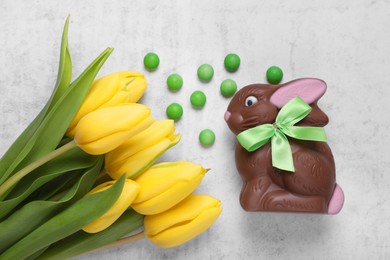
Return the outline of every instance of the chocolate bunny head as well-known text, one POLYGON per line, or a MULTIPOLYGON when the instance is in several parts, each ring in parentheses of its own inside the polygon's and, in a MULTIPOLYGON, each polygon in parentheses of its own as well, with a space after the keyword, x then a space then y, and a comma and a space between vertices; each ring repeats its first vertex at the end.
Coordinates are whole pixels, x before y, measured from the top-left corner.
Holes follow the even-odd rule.
POLYGON ((225 119, 231 131, 236 135, 243 131, 256 126, 269 123, 274 123, 279 110, 290 100, 295 97, 299 97, 312 106, 313 109, 310 116, 305 119, 306 125, 323 126, 327 124, 328 120, 327 116, 317 107, 316 103, 321 96, 325 93, 327 87, 325 82, 319 79, 305 78, 288 82, 282 85, 252 84, 243 88, 234 96, 229 105, 225 114, 225 119))

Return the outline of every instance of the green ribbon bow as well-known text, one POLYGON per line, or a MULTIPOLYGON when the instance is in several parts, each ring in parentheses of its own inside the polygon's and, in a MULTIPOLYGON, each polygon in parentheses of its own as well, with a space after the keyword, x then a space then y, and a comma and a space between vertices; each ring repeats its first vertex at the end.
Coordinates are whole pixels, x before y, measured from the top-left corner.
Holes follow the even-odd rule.
POLYGON ((254 127, 244 131, 237 135, 238 142, 248 151, 251 152, 256 150, 271 140, 272 163, 273 167, 288 171, 295 172, 291 148, 286 135, 293 138, 303 140, 319 141, 326 142, 327 138, 324 129, 320 127, 303 127, 293 126, 295 124, 303 119, 311 112, 312 108, 299 97, 296 97, 292 99, 282 107, 277 116, 275 124, 265 124, 254 127))

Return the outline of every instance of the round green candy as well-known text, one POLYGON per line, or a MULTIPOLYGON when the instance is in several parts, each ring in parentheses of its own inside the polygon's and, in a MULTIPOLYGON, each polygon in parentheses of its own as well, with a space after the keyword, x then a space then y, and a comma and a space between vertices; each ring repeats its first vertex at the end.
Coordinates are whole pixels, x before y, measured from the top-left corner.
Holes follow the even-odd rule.
POLYGON ((240 58, 237 54, 231 53, 227 55, 224 60, 224 65, 227 71, 232 72, 236 72, 240 65, 240 58))
POLYGON ((235 93, 237 90, 237 85, 235 81, 231 79, 227 79, 223 81, 220 86, 220 90, 221 94, 225 97, 232 97, 235 93))
POLYGON ((167 85, 170 91, 176 91, 180 90, 183 84, 183 80, 181 76, 178 74, 174 73, 174 74, 169 75, 167 79, 167 85))
POLYGON ((171 103, 166 109, 166 114, 169 119, 172 119, 176 121, 180 119, 182 117, 183 113, 183 109, 181 105, 177 103, 171 103))
POLYGON ((153 53, 154 52, 150 52, 146 54, 144 58, 144 64, 145 68, 152 71, 156 69, 159 66, 160 60, 157 54, 153 53))
POLYGON ((208 64, 204 64, 200 66, 197 71, 198 78, 202 81, 203 81, 207 82, 211 80, 214 74, 214 70, 212 66, 208 64))
POLYGON ((272 66, 267 70, 266 75, 267 79, 269 83, 274 84, 279 84, 281 81, 283 77, 283 72, 280 67, 274 66, 272 66))
POLYGON ((214 144, 215 140, 215 136, 214 132, 210 129, 205 129, 201 131, 199 135, 199 142, 204 146, 209 146, 213 144, 214 144))
POLYGON ((201 91, 197 90, 192 93, 190 97, 190 101, 193 106, 197 108, 200 108, 204 106, 206 102, 206 95, 201 91))

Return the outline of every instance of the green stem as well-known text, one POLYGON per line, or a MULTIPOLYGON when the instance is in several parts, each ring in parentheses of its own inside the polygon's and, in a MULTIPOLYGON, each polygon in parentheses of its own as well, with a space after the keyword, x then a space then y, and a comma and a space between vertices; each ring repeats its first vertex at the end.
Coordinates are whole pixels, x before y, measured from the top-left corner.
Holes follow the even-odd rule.
POLYGON ((112 243, 94 250, 95 251, 115 248, 120 246, 134 242, 145 238, 145 233, 142 231, 138 233, 131 236, 126 237, 118 240, 112 243))
POLYGON ((68 151, 77 146, 75 142, 73 141, 72 141, 55 150, 41 158, 28 165, 22 169, 17 172, 0 186, 0 197, 1 199, 5 193, 10 189, 19 181, 29 173, 45 163, 51 160, 68 151))

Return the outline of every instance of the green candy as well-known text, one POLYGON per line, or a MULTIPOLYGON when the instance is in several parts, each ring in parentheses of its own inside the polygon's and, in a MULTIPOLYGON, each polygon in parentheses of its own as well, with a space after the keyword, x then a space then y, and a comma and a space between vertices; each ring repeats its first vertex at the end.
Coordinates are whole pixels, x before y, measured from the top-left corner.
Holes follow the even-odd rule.
POLYGON ((267 70, 266 75, 267 79, 269 83, 274 84, 279 84, 281 81, 283 77, 283 72, 280 67, 274 66, 272 66, 267 70))
POLYGON ((181 105, 177 103, 171 103, 166 109, 166 114, 169 119, 172 119, 176 121, 180 119, 182 117, 183 113, 183 109, 181 105))
POLYGON ((183 80, 181 76, 178 74, 174 73, 174 74, 169 75, 167 79, 167 83, 168 89, 172 91, 176 91, 180 90, 183 84, 183 80))
POLYGON ((227 55, 224 60, 224 65, 227 71, 232 72, 236 72, 240 65, 240 58, 237 54, 231 53, 227 55))
POLYGON ((151 71, 155 70, 159 66, 160 60, 157 54, 150 52, 151 53, 147 53, 144 58, 144 64, 145 68, 151 71))
POLYGON ((211 146, 215 141, 215 136, 214 132, 210 129, 205 129, 201 131, 199 135, 199 141, 202 145, 208 147, 206 146, 211 146))
POLYGON ((190 101, 193 107, 194 106, 196 108, 201 108, 205 105, 206 101, 206 95, 201 91, 197 90, 192 93, 190 97, 190 101))
POLYGON ((211 80, 214 74, 214 70, 212 66, 208 64, 204 64, 200 66, 197 71, 198 78, 202 81, 207 82, 211 80))
POLYGON ((223 81, 220 86, 220 90, 221 94, 225 97, 232 97, 235 93, 237 90, 237 85, 235 81, 231 79, 227 79, 223 81))

